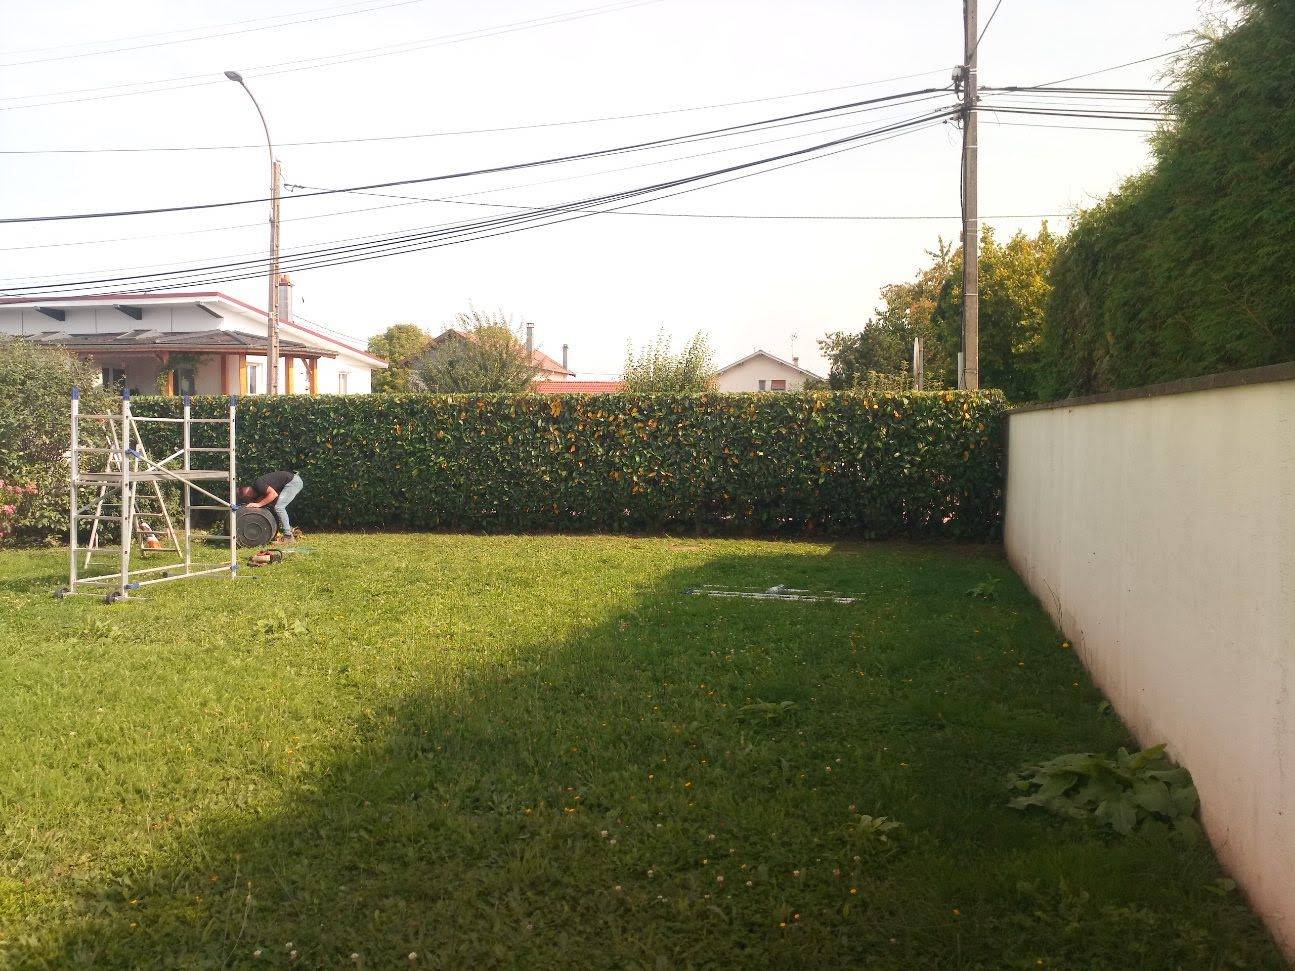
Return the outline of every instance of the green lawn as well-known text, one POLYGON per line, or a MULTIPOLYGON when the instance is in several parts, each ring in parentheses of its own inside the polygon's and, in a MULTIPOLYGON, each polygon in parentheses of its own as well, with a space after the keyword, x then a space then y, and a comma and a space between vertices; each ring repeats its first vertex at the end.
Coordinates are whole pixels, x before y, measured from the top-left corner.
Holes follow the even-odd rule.
POLYGON ((404 967, 461 968, 1142 968, 1283 967, 1267 936, 1237 893, 1224 891, 1211 853, 1151 832, 1120 840, 1075 824, 1006 809, 1005 774, 1023 762, 1075 750, 1110 750, 1129 741, 1053 628, 992 548, 620 538, 319 535, 299 557, 236 581, 205 579, 155 587, 125 605, 50 599, 66 565, 58 551, 0 553, 0 811, 0 966, 28 968, 404 967), (685 597, 693 584, 776 585, 857 592, 854 606, 685 597), (903 823, 883 842, 858 824, 862 813, 903 823), (963 591, 989 577, 1002 577, 996 602, 969 599, 963 591))

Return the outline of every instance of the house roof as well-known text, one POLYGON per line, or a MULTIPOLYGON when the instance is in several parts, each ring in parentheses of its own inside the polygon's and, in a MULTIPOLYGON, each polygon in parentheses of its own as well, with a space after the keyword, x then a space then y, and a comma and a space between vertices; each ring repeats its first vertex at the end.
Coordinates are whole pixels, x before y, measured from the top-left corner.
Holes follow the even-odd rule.
MULTIPOLYGON (((531 362, 541 373, 568 376, 574 376, 574 372, 565 368, 558 362, 538 349, 531 349, 531 362)), ((471 333, 452 328, 448 328, 433 339, 433 343, 438 343, 451 337, 468 340, 474 339, 471 333)))
POLYGON ((534 392, 545 394, 596 394, 621 392, 625 390, 625 385, 623 381, 572 380, 538 380, 531 385, 534 392))
POLYGON ((758 349, 738 360, 718 369, 717 374, 722 374, 757 357, 763 357, 796 371, 807 377, 823 380, 821 376, 794 363, 787 361, 761 349, 758 349))
MULTIPOLYGON (((68 307, 106 303, 130 306, 184 302, 202 303, 221 301, 241 309, 259 318, 269 319, 268 312, 244 301, 219 291, 159 291, 144 293, 122 293, 29 297, 0 297, 0 307, 68 307)), ((335 336, 331 336, 295 320, 282 320, 281 325, 315 337, 352 355, 360 357, 379 367, 388 367, 385 360, 335 336)), ((335 357, 334 353, 325 352, 314 356, 335 357)), ((281 347, 286 343, 281 339, 281 347)))
MULTIPOLYGON (((159 351, 182 353, 265 353, 268 349, 268 338, 228 330, 216 329, 201 331, 164 332, 148 329, 135 329, 111 333, 71 334, 61 331, 46 331, 26 336, 26 340, 83 353, 155 353, 159 351)), ((334 352, 295 341, 280 339, 280 350, 283 355, 304 358, 331 358, 337 356, 334 352)))

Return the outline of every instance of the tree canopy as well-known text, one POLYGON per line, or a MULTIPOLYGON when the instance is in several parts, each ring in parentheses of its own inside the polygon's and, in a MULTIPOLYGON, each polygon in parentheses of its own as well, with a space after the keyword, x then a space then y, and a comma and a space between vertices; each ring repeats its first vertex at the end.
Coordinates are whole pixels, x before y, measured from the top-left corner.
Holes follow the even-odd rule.
POLYGON ((502 312, 484 313, 473 309, 456 316, 455 326, 431 341, 426 350, 411 362, 409 382, 411 390, 445 393, 516 393, 528 391, 540 371, 528 355, 520 327, 502 312))
POLYGON ((390 367, 386 370, 374 370, 373 377, 373 392, 401 392, 410 390, 411 363, 427 350, 433 338, 425 330, 411 323, 399 323, 389 327, 382 333, 370 338, 368 345, 369 352, 387 360, 390 367))
MULTIPOLYGON (((957 356, 961 345, 962 252, 941 239, 913 280, 883 287, 882 304, 860 332, 832 332, 818 343, 831 362, 829 383, 832 388, 897 389, 911 384, 911 363, 914 338, 923 338, 926 387, 956 387, 957 356)), ((1044 313, 1049 289, 1047 275, 1058 241, 1045 223, 1034 237, 1020 232, 1001 244, 990 226, 982 229, 980 275, 981 386, 1000 389, 1013 401, 1033 399, 1037 381, 1044 313)))

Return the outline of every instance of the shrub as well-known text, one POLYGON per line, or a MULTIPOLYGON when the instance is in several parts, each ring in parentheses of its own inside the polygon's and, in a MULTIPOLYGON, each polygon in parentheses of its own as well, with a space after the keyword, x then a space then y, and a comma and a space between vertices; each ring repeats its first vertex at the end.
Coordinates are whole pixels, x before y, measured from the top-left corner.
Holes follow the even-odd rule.
MULTIPOLYGON (((0 507, 14 509, 0 515, 0 538, 47 541, 67 532, 68 466, 64 458, 70 443, 70 391, 75 384, 83 389, 82 411, 104 413, 111 396, 93 386, 97 378, 95 365, 58 350, 38 346, 22 340, 0 338, 0 482, 8 483, 0 507)), ((86 424, 83 436, 93 440, 97 430, 86 424)))
MULTIPOLYGON (((857 393, 816 392, 783 394, 619 395, 402 395, 256 398, 240 402, 238 435, 240 479, 282 467, 300 472, 307 487, 292 513, 304 525, 498 531, 690 531, 760 533, 803 531, 870 536, 942 534, 983 538, 996 530, 1000 510, 1002 396, 999 392, 857 393)), ((139 414, 178 415, 178 399, 135 399, 139 414)), ((226 406, 224 398, 199 398, 195 413, 218 417, 226 406)))
POLYGON ((662 327, 653 342, 645 345, 637 355, 631 346, 627 345, 623 377, 625 390, 635 393, 684 393, 703 392, 710 389, 715 376, 713 361, 714 353, 707 336, 699 331, 688 340, 678 352, 673 351, 670 335, 662 327))

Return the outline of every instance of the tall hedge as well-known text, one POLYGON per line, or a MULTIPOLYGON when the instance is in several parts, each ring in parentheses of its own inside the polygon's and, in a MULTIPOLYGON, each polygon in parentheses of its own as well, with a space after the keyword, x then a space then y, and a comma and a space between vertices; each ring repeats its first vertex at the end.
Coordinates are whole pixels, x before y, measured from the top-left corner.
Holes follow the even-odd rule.
MULTIPOLYGON (((998 528, 1001 490, 1001 419, 1005 404, 1000 392, 865 393, 810 392, 789 394, 615 395, 389 395, 242 399, 239 405, 238 460, 242 478, 285 467, 300 472, 307 486, 293 508, 293 520, 305 526, 521 531, 698 531, 724 533, 816 532, 870 536, 941 534, 985 538, 998 528)), ((178 399, 136 399, 138 414, 178 415, 178 399)), ((194 414, 219 416, 227 406, 223 398, 198 398, 194 414)))
POLYGON ((1295 359, 1295 159, 1295 6, 1288 0, 1250 0, 1241 4, 1245 16, 1233 30, 1193 53, 1174 74, 1180 90, 1172 99, 1177 120, 1154 138, 1154 167, 1081 216, 1061 247, 1052 272, 1053 290, 1045 324, 1041 395, 1052 399, 1295 359))

